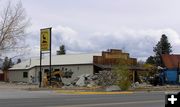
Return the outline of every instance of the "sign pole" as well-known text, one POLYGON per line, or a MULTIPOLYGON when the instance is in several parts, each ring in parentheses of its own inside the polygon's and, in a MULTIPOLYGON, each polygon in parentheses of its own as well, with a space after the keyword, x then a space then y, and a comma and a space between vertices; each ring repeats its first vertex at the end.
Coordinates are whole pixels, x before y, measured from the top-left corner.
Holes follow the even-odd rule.
POLYGON ((42 61, 41 63, 42 59, 42 53, 40 49, 40 65, 39 78, 39 88, 41 88, 42 77, 42 73, 41 69, 42 61))
POLYGON ((42 70, 41 72, 42 64, 42 56, 43 52, 47 52, 48 51, 50 59, 49 57, 50 61, 49 59, 49 77, 50 75, 49 83, 50 87, 51 85, 51 80, 52 82, 51 77, 51 69, 52 71, 51 66, 51 29, 53 28, 43 28, 45 29, 40 29, 41 33, 40 34, 40 70, 39 77, 40 75, 39 80, 40 84, 39 82, 39 87, 41 87, 42 77, 42 70))
POLYGON ((52 71, 51 66, 51 29, 53 28, 50 28, 50 42, 49 40, 50 44, 49 43, 50 47, 50 55, 49 53, 50 57, 49 55, 50 59, 50 63, 49 61, 50 65, 50 87, 51 85, 51 69, 52 71))

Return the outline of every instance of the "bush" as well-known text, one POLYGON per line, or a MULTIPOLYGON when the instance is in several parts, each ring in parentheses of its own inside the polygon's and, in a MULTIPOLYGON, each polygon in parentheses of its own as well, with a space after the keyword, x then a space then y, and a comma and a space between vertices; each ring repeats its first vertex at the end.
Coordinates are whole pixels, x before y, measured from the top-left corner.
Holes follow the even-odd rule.
POLYGON ((120 59, 119 64, 118 65, 114 67, 113 71, 116 75, 117 76, 116 85, 118 85, 121 89, 122 90, 128 90, 131 85, 132 79, 131 78, 132 74, 129 70, 130 62, 129 61, 124 59, 120 59))

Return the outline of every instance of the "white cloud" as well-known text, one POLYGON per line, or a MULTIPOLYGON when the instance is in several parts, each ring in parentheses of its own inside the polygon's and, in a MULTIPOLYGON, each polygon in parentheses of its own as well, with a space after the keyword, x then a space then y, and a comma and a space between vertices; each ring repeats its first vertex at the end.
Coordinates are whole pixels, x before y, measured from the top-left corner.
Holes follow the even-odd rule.
POLYGON ((179 42, 180 40, 179 36, 178 36, 177 32, 171 29, 166 29, 152 30, 154 29, 146 30, 139 30, 127 29, 123 29, 116 32, 106 33, 102 33, 98 32, 94 34, 91 38, 91 40, 92 44, 96 44, 96 49, 118 48, 123 49, 128 52, 129 52, 131 56, 140 58, 147 57, 150 55, 153 55, 153 48, 160 39, 160 38, 162 34, 166 34, 168 36, 169 40, 170 43, 172 44, 174 52, 179 52, 178 48, 176 47, 180 46, 179 42))
MULTIPOLYGON (((172 29, 162 29, 156 30, 152 29, 142 30, 130 29, 124 28, 117 31, 111 32, 97 32, 89 34, 83 35, 79 32, 78 31, 66 26, 58 26, 54 28, 53 27, 52 36, 52 46, 53 54, 55 54, 57 49, 58 49, 60 44, 65 44, 68 53, 90 52, 97 52, 111 48, 115 48, 122 49, 126 52, 130 53, 131 56, 134 57, 145 60, 144 59, 149 56, 154 54, 153 53, 153 48, 160 39, 160 38, 162 34, 166 34, 168 36, 169 40, 173 47, 174 52, 176 53, 180 52, 178 48, 180 45, 180 38, 177 32, 172 29)), ((32 43, 36 45, 31 45, 33 55, 39 55, 39 39, 35 38, 37 39, 35 41, 34 39, 29 42, 30 44, 32 43)))
POLYGON ((26 9, 27 15, 31 17, 32 27, 29 28, 28 32, 31 31, 31 34, 28 36, 26 41, 30 46, 31 51, 27 51, 33 56, 39 56, 39 37, 40 31, 39 29, 45 26, 53 26, 52 37, 52 46, 53 54, 55 54, 60 44, 66 44, 67 52, 71 53, 82 52, 95 52, 108 49, 109 48, 117 48, 122 49, 130 53, 131 56, 140 58, 144 59, 148 56, 153 54, 153 48, 159 40, 162 34, 164 33, 168 36, 169 40, 172 44, 174 53, 180 53, 179 46, 180 48, 180 38, 178 34, 179 30, 178 19, 179 21, 180 16, 177 12, 179 9, 179 0, 170 1, 160 0, 159 1, 155 0, 148 1, 140 0, 139 2, 130 0, 124 0, 119 1, 115 0, 113 2, 108 0, 86 0, 88 1, 81 0, 71 3, 65 0, 63 1, 56 0, 52 2, 48 0, 40 0, 35 2, 31 0, 23 0, 22 2, 25 9, 26 9), (43 5, 39 5, 39 4, 43 2, 43 5), (125 26, 126 28, 121 28, 125 26), (61 26, 57 26, 60 24, 61 26))

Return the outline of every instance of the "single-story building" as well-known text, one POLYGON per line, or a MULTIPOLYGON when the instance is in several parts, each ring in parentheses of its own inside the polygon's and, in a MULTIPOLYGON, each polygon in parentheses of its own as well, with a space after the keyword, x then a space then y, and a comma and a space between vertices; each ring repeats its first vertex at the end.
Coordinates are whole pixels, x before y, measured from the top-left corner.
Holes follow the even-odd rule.
MULTIPOLYGON (((129 60, 134 66, 137 62, 136 58, 130 58, 129 54, 128 53, 124 53, 120 50, 115 49, 111 49, 107 51, 103 51, 102 53, 79 54, 59 55, 52 56, 52 61, 51 59, 52 67, 52 71, 56 70, 60 70, 68 74, 68 73, 73 75, 63 77, 62 80, 65 83, 69 83, 77 77, 83 74, 94 74, 98 73, 98 71, 111 68, 113 64, 117 64, 118 60, 121 58, 123 58, 129 60)), ((15 65, 11 68, 8 71, 8 77, 9 81, 20 82, 37 83, 37 85, 39 81, 40 61, 39 59, 30 59, 28 60, 15 65)), ((49 57, 46 57, 42 59, 42 66, 41 70, 42 72, 42 76, 43 76, 45 72, 49 72, 49 57)))
POLYGON ((175 84, 179 84, 180 82, 180 55, 176 54, 168 55, 169 54, 164 54, 162 55, 162 59, 165 69, 164 68, 165 81, 166 83, 175 84))

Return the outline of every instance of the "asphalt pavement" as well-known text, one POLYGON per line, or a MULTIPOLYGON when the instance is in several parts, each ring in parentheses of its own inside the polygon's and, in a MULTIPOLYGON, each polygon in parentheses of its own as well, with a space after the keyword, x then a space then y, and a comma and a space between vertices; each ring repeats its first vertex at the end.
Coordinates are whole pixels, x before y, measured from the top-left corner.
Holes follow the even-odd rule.
POLYGON ((54 91, 34 91, 14 90, 0 90, 0 107, 164 107, 165 103, 165 96, 164 92, 141 92, 130 94, 124 94, 110 95, 112 94, 104 95, 71 95, 67 94, 57 93, 54 91))

